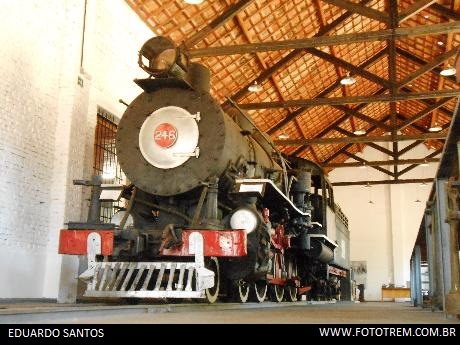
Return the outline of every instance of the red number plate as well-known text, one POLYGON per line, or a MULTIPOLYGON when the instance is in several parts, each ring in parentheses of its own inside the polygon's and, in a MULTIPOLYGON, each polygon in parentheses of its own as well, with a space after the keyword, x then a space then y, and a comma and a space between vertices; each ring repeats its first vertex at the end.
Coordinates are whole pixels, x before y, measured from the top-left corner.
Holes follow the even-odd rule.
POLYGON ((154 132, 154 140, 156 144, 163 148, 168 148, 174 145, 177 139, 177 132, 176 128, 172 125, 168 123, 163 123, 159 125, 158 125, 154 132))

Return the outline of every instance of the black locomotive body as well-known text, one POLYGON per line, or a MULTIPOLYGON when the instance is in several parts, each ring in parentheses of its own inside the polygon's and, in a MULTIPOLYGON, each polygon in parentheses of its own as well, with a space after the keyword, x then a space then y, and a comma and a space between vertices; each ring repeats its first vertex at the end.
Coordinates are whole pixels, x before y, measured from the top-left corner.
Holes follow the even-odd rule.
POLYGON ((84 246, 89 259, 88 269, 81 277, 88 281, 86 295, 96 297, 175 298, 204 298, 213 303, 218 299, 245 302, 251 298, 259 302, 269 299, 275 301, 295 301, 304 294, 313 299, 349 298, 349 260, 347 219, 333 201, 332 188, 322 171, 315 163, 303 159, 283 156, 265 135, 258 130, 247 116, 232 104, 225 110, 209 94, 209 72, 204 66, 188 62, 186 56, 167 39, 158 37, 146 42, 139 54, 139 65, 150 74, 151 78, 135 81, 145 90, 128 107, 119 124, 117 136, 117 155, 122 168, 131 183, 121 194, 127 201, 126 211, 105 230, 84 226, 84 232, 69 228, 61 232, 61 254, 83 254, 68 248, 71 241, 85 241, 84 246))

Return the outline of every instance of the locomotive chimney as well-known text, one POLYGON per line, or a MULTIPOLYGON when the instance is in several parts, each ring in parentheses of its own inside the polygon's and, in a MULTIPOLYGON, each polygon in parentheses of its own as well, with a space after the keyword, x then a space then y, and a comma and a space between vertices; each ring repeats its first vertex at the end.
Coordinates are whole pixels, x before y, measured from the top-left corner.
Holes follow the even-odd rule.
POLYGON ((209 69, 205 66, 201 64, 197 63, 190 63, 188 66, 188 71, 186 77, 186 81, 197 91, 202 92, 209 93, 210 89, 210 73, 209 69))

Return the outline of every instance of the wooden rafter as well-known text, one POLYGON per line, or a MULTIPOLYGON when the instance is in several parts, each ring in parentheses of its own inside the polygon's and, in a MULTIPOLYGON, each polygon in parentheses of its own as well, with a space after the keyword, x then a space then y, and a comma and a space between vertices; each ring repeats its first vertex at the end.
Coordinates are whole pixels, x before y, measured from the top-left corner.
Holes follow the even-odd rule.
MULTIPOLYGON (((268 129, 268 134, 272 134, 286 125, 309 108, 310 108, 316 105, 312 104, 307 106, 302 107, 294 112, 292 114, 281 121, 269 130, 268 129)), ((341 87, 340 80, 338 80, 318 94, 314 99, 321 99, 326 96, 335 91, 340 87, 341 87)), ((387 53, 384 49, 366 61, 358 67, 364 68, 370 66, 377 61, 387 53)), ((384 92, 385 88, 378 90, 378 92, 374 94, 376 95, 380 94, 384 92)))
POLYGON ((425 64, 420 68, 406 77, 398 83, 398 88, 401 88, 409 84, 414 80, 426 73, 434 69, 439 65, 456 55, 460 51, 459 47, 455 47, 457 48, 447 50, 446 52, 440 55, 430 62, 425 64))
MULTIPOLYGON (((452 111, 444 107, 439 107, 441 108, 438 108, 443 114, 449 117, 452 117, 452 111)), ((424 104, 428 106, 433 105, 435 102, 433 100, 425 99, 420 99, 419 101, 424 104)), ((400 90, 409 93, 413 92, 409 89, 410 88, 405 87, 404 87, 400 90)))
MULTIPOLYGON (((293 60, 302 56, 306 52, 302 49, 294 49, 294 50, 282 58, 277 62, 275 64, 264 70, 254 79, 230 97, 233 101, 237 101, 243 97, 248 93, 248 87, 256 82, 260 84, 286 65, 293 60)), ((313 37, 320 37, 328 34, 333 31, 336 27, 344 22, 354 14, 350 12, 347 12, 334 20, 329 24, 320 29, 313 37)), ((365 4, 372 0, 363 0, 361 3, 365 4)), ((225 107, 229 105, 228 100, 222 105, 225 107)))
MULTIPOLYGON (((368 142, 367 145, 368 146, 374 149, 390 156, 395 156, 393 152, 377 144, 372 142, 368 142)), ((349 137, 361 137, 340 127, 336 127, 335 129, 336 131, 349 137)), ((376 128, 377 130, 377 126, 371 126, 367 131, 366 135, 368 135, 372 133, 376 128)), ((387 115, 386 120, 390 119, 387 115)))
MULTIPOLYGON (((354 159, 363 165, 369 165, 369 161, 354 154, 348 153, 350 152, 345 151, 344 154, 350 158, 354 159)), ((376 165, 373 165, 372 168, 383 173, 393 177, 396 176, 392 172, 386 169, 376 165)))
POLYGON ((398 152, 398 157, 408 152, 424 142, 423 140, 416 140, 416 141, 410 144, 404 148, 399 151, 398 152))
POLYGON ((259 52, 264 52, 280 50, 301 49, 325 46, 387 40, 392 38, 396 39, 408 37, 413 37, 440 34, 451 32, 456 32, 460 31, 460 22, 449 22, 437 24, 412 27, 406 27, 376 31, 348 34, 329 36, 321 36, 303 39, 265 42, 257 42, 252 44, 232 45, 216 47, 211 47, 187 50, 190 58, 243 54, 259 52))
MULTIPOLYGON (((351 118, 351 115, 347 114, 341 114, 341 116, 335 121, 316 135, 315 138, 320 138, 324 136, 328 133, 334 130, 344 122, 351 118)), ((301 153, 308 145, 303 145, 298 148, 298 149, 294 151, 293 155, 297 155, 301 153)), ((364 108, 367 104, 362 104, 357 106, 354 110, 359 111, 364 108)), ((385 91, 385 87, 380 89, 373 95, 377 95, 382 93, 385 91)))
MULTIPOLYGON (((243 33, 249 43, 253 43, 253 40, 249 33, 248 29, 246 25, 238 13, 236 17, 237 22, 243 33)), ((273 77, 273 75, 272 74, 269 78, 269 79, 276 91, 278 95, 281 100, 285 100, 280 88, 276 81, 273 77)), ((258 62, 264 71, 267 69, 267 65, 261 56, 260 53, 256 53, 255 55, 257 59, 258 62)), ((305 138, 305 136, 300 125, 299 124, 296 119, 295 123, 296 127, 296 128, 301 136, 305 138)), ((291 111, 287 110, 287 116, 291 115, 291 111)))
POLYGON ((394 139, 394 137, 390 135, 384 136, 364 136, 348 137, 326 138, 298 139, 275 140, 274 144, 278 146, 287 146, 310 145, 325 145, 343 143, 356 143, 379 142, 407 141, 416 140, 422 140, 445 139, 447 134, 439 132, 440 133, 428 133, 412 135, 397 135, 394 139))
POLYGON ((445 98, 433 104, 426 107, 426 108, 419 112, 415 115, 409 118, 402 123, 397 126, 397 130, 401 130, 423 118, 442 106, 452 100, 452 98, 445 98))
POLYGON ((423 179, 409 179, 387 180, 373 180, 375 181, 370 180, 364 181, 342 182, 335 182, 331 184, 335 187, 346 186, 368 185, 386 185, 399 184, 420 183, 429 183, 433 182, 433 178, 425 178, 423 179))
MULTIPOLYGON (((419 166, 419 164, 413 164, 400 171, 399 175, 402 175, 419 166)), ((425 157, 424 158, 426 161, 431 158, 435 157, 440 154, 442 153, 442 149, 439 149, 431 153, 425 157)))
MULTIPOLYGON (((441 160, 438 158, 427 158, 423 159, 408 159, 394 160, 372 161, 366 161, 366 166, 385 166, 397 164, 398 165, 402 165, 415 164, 419 165, 425 163, 436 163, 441 160)), ((340 168, 359 167, 363 166, 362 162, 349 162, 345 163, 336 163, 320 164, 324 168, 340 168)))
POLYGON ((360 119, 371 124, 381 128, 387 131, 391 131, 391 127, 387 125, 383 122, 372 118, 359 112, 352 108, 347 107, 343 105, 335 105, 333 107, 345 113, 360 119))
POLYGON ((390 87, 390 83, 386 80, 360 67, 358 67, 332 55, 324 52, 318 49, 313 48, 309 48, 305 50, 311 54, 331 63, 334 65, 339 66, 373 82, 385 87, 388 88, 390 87))
MULTIPOLYGON (((397 46, 396 50, 398 55, 400 55, 409 60, 419 65, 424 66, 430 63, 424 60, 417 56, 416 56, 409 52, 397 46)), ((434 67, 432 70, 433 73, 439 74, 441 70, 442 69, 438 67, 434 67)), ((455 77, 451 76, 450 76, 446 78, 450 80, 455 83, 455 77)))
MULTIPOLYGON (((388 52, 389 80, 391 85, 390 92, 390 96, 394 97, 397 93, 397 74, 396 45, 396 41, 394 37, 390 37, 387 41, 388 48, 388 52)), ((391 131, 390 133, 393 140, 392 146, 392 150, 394 157, 398 151, 397 132, 396 128, 397 124, 397 106, 396 101, 390 101, 390 121, 391 131)), ((397 8, 397 0, 388 0, 388 7, 389 15, 390 19, 388 23, 388 28, 393 31, 397 29, 398 22, 397 15, 398 17, 397 8)), ((393 175, 397 180, 399 176, 398 170, 398 166, 395 164, 393 167, 393 175)))
POLYGON ((388 95, 388 94, 373 96, 360 96, 340 97, 318 98, 294 100, 250 103, 238 104, 243 109, 249 110, 262 109, 285 108, 294 107, 318 106, 327 105, 354 104, 365 103, 384 103, 408 100, 412 100, 436 98, 455 97, 460 95, 460 89, 449 89, 447 90, 441 90, 418 92, 403 94, 388 95))
POLYGON ((460 21, 460 13, 454 11, 442 5, 438 4, 434 4, 430 7, 434 10, 445 17, 456 21, 460 21))
POLYGON ((218 17, 212 21, 202 29, 184 41, 184 46, 189 48, 193 46, 198 43, 207 36, 230 20, 241 11, 242 11, 250 5, 256 1, 254 0, 240 0, 240 1, 231 6, 218 17))
POLYGON ((347 10, 364 16, 381 22, 388 23, 389 19, 388 14, 374 9, 369 7, 364 6, 344 0, 321 0, 325 2, 347 10))
POLYGON ((400 24, 406 20, 410 18, 420 12, 424 9, 430 6, 436 2, 438 0, 418 0, 418 1, 407 7, 405 9, 398 13, 398 24, 400 24))
POLYGON ((326 164, 330 162, 334 159, 338 157, 338 156, 342 154, 356 144, 350 143, 348 144, 347 144, 334 153, 323 162, 319 164, 321 165, 326 164))
MULTIPOLYGON (((349 157, 354 159, 362 163, 368 163, 368 161, 355 155, 350 153, 346 150, 345 149, 342 153, 349 157)), ((343 129, 339 127, 335 129, 340 133, 346 135, 350 137, 360 137, 343 129)), ((375 169, 391 176, 395 176, 390 171, 377 167, 372 167, 375 169)), ((381 146, 378 146, 379 151, 380 150, 381 146)), ((373 130, 377 127, 373 127, 372 130, 373 130)), ((369 133, 372 131, 370 130, 367 132, 369 133)), ((367 143, 371 145, 374 143, 367 143)), ((392 153, 391 150, 390 153, 392 153)))

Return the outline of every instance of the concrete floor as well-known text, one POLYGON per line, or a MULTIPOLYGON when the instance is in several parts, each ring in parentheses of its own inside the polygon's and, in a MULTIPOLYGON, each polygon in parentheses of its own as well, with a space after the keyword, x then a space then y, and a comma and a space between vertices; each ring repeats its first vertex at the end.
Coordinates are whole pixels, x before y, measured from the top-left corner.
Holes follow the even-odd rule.
POLYGON ((214 324, 239 323, 273 323, 333 324, 431 324, 460 323, 459 319, 447 319, 442 312, 433 312, 428 309, 413 308, 409 303, 378 302, 352 303, 320 304, 309 304, 305 302, 300 302, 294 305, 289 303, 277 304, 273 303, 255 304, 224 304, 210 305, 200 304, 176 305, 106 306, 102 305, 54 306, 50 305, 40 308, 36 306, 16 306, 12 305, 0 311, 0 323, 3 316, 7 317, 3 321, 9 323, 14 323, 17 315, 17 322, 106 324, 110 323, 131 324, 185 324, 189 323, 214 324), (53 309, 66 312, 52 314, 53 309))

